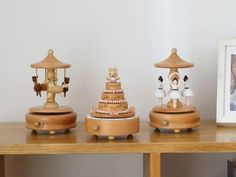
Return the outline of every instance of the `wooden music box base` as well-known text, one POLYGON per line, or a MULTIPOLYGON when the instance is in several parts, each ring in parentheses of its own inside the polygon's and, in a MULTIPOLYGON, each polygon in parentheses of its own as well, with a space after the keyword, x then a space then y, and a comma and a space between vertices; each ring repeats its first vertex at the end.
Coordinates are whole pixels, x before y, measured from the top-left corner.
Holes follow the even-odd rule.
POLYGON ((132 134, 139 132, 139 119, 138 117, 122 118, 98 118, 88 115, 85 120, 86 132, 90 134, 90 135, 99 136, 104 136, 108 137, 109 140, 113 140, 118 136, 128 136, 128 137, 132 136, 132 134))
POLYGON ((184 106, 180 108, 175 109, 166 107, 159 107, 155 106, 149 114, 150 120, 150 126, 155 128, 158 130, 162 129, 173 130, 175 134, 176 133, 180 133, 183 130, 190 130, 199 126, 200 126, 200 114, 195 108, 195 107, 188 106, 184 106))
POLYGON ((67 107, 60 107, 56 109, 43 109, 43 107, 32 107, 26 115, 26 127, 33 130, 34 134, 40 131, 46 131, 50 134, 54 134, 58 131, 62 131, 69 132, 70 129, 76 127, 76 119, 77 115, 76 114, 71 108, 67 107))

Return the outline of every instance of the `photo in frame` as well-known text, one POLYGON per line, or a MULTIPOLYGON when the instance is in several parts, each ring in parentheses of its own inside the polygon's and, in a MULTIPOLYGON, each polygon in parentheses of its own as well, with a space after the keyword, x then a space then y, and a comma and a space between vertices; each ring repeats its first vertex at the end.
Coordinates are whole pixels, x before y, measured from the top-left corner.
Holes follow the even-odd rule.
POLYGON ((236 125, 236 40, 228 40, 221 42, 221 43, 219 47, 218 70, 217 94, 217 117, 216 119, 217 125, 234 126, 236 125))

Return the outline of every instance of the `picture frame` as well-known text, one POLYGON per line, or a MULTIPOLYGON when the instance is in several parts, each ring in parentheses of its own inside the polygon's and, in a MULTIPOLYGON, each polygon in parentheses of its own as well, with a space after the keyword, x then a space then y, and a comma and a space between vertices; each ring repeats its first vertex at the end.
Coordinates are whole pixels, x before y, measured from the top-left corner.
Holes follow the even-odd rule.
POLYGON ((217 91, 217 112, 216 121, 217 125, 230 126, 236 126, 236 40, 226 40, 221 42, 219 46, 218 63, 218 70, 217 91))

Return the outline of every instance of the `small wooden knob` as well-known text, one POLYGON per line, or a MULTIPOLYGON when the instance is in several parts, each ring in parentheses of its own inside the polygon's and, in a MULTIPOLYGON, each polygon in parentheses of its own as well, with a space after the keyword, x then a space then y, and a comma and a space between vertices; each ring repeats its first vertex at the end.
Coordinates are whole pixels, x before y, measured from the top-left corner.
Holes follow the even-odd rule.
POLYGON ((49 131, 50 136, 51 135, 53 135, 57 132, 54 130, 53 130, 49 131))
POLYGON ((171 51, 171 53, 177 53, 177 49, 175 48, 174 47, 171 51))
POLYGON ((108 140, 114 140, 116 138, 113 136, 108 136, 108 140))
POLYGON ((35 123, 34 121, 34 126, 37 127, 42 127, 43 125, 43 123, 38 121, 36 121, 35 123))
POLYGON ((181 130, 180 129, 176 129, 175 128, 174 133, 176 133, 176 134, 181 132, 181 130))
POLYGON ((161 125, 166 126, 169 124, 169 121, 165 120, 162 120, 161 123, 161 125))
POLYGON ((98 131, 99 130, 99 126, 97 125, 96 124, 93 128, 94 131, 98 131))

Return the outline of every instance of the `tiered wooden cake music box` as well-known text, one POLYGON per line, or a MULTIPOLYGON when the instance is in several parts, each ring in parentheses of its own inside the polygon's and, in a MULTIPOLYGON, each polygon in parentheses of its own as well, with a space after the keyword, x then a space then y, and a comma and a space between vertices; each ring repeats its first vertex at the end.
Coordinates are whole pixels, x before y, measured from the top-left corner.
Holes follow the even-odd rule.
POLYGON ((177 55, 177 51, 174 47, 170 56, 165 60, 159 63, 155 63, 155 67, 160 68, 166 68, 170 69, 168 77, 168 82, 169 83, 165 84, 170 86, 168 92, 165 91, 163 85, 163 80, 162 76, 159 76, 158 81, 158 88, 156 92, 156 96, 158 99, 158 103, 152 110, 149 115, 150 119, 150 126, 151 126, 157 129, 167 129, 172 130, 176 133, 178 133, 182 130, 188 130, 192 128, 200 126, 200 114, 193 105, 190 104, 190 97, 193 96, 193 92, 190 89, 188 84, 189 80, 187 75, 184 76, 182 82, 184 82, 182 91, 180 91, 181 76, 178 71, 179 68, 188 68, 193 67, 193 64, 185 61, 177 55), (163 104, 163 99, 167 99, 167 104, 163 104))
POLYGON ((44 91, 46 92, 47 102, 42 106, 38 106, 30 108, 28 113, 26 115, 26 127, 33 130, 36 134, 39 131, 47 131, 51 134, 55 134, 58 130, 64 130, 67 132, 72 128, 76 127, 76 119, 77 115, 76 114, 71 107, 65 106, 59 106, 55 99, 57 94, 62 94, 63 92, 65 98, 68 90, 68 86, 70 79, 69 77, 66 77, 66 69, 71 65, 63 63, 56 58, 53 54, 54 53, 52 49, 50 49, 46 58, 40 62, 31 65, 31 67, 36 69, 36 75, 32 77, 34 84, 34 88, 36 95, 41 97, 41 92, 44 91), (42 84, 39 83, 38 78, 39 80, 38 73, 38 69, 45 69, 45 78, 42 84), (64 80, 61 85, 58 85, 58 69, 64 69, 64 80))
POLYGON ((116 81, 119 80, 118 73, 116 68, 110 68, 108 74, 108 79, 107 77, 108 82, 106 84, 106 89, 102 93, 101 98, 97 106, 92 109, 91 114, 86 117, 86 130, 89 134, 97 136, 107 136, 109 140, 113 140, 118 136, 128 136, 138 132, 139 130, 139 117, 135 116, 135 111, 134 107, 128 108, 128 104, 125 99, 125 95, 121 87, 121 83, 116 81))

